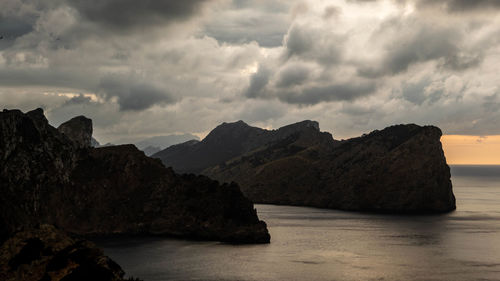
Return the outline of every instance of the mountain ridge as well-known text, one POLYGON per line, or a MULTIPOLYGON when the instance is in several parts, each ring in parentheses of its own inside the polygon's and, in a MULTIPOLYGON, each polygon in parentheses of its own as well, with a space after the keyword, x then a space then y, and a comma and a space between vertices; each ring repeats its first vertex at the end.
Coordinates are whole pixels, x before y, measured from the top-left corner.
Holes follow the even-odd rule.
POLYGON ((219 147, 226 148, 227 144, 234 141, 231 130, 221 131, 220 128, 240 128, 245 123, 229 126, 223 123, 210 133, 212 139, 218 142, 217 146, 202 145, 205 139, 189 148, 187 153, 182 153, 182 166, 176 166, 176 159, 167 159, 175 155, 175 149, 167 149, 154 155, 181 172, 187 172, 203 174, 222 182, 237 182, 245 195, 257 203, 263 203, 308 206, 346 210, 394 213, 438 213, 451 211, 456 208, 452 187, 450 171, 446 161, 440 140, 442 133, 439 128, 432 126, 419 126, 415 124, 397 125, 374 131, 359 137, 341 141, 335 140, 328 132, 320 132, 318 122, 306 120, 271 131, 258 128, 252 129, 255 134, 247 137, 244 141, 261 140, 245 146, 253 149, 240 150, 227 157, 218 159, 218 163, 207 163, 202 167, 188 164, 202 162, 205 154, 196 154, 209 148, 214 155, 219 147), (259 139, 263 134, 267 137, 259 139))

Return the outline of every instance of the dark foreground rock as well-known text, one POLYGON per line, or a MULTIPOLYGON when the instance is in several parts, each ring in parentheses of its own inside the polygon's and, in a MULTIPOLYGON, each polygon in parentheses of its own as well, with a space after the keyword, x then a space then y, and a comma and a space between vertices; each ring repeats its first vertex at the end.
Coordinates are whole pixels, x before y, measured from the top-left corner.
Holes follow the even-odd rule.
POLYGON ((85 142, 75 141, 71 134, 63 133, 49 125, 41 109, 24 114, 17 110, 4 110, 0 115, 0 217, 0 241, 20 229, 44 223, 53 224, 66 231, 84 235, 135 234, 149 234, 170 235, 188 238, 216 240, 233 243, 268 243, 270 238, 265 223, 259 220, 251 201, 244 197, 236 184, 221 184, 204 176, 181 176, 164 167, 159 160, 147 157, 133 145, 90 148, 90 137, 86 134, 76 134, 76 141, 85 138, 85 142))
MULTIPOLYGON (((342 141, 337 141, 321 132, 318 126, 303 126, 304 122, 289 126, 296 129, 279 134, 283 129, 272 131, 252 129, 255 135, 247 136, 247 140, 265 139, 264 143, 244 144, 252 149, 237 150, 237 155, 204 168, 201 173, 223 182, 237 182, 244 194, 256 203, 264 203, 309 206, 358 211, 368 211, 394 213, 434 213, 447 212, 455 209, 455 198, 452 191, 451 176, 440 142, 441 133, 440 129, 432 126, 402 125, 393 126, 361 137, 342 141)), ((199 156, 204 157, 204 151, 210 148, 213 155, 218 152, 203 141, 182 148, 187 152, 180 163, 180 171, 199 172, 199 156)), ((241 128, 242 124, 237 126, 222 125, 212 131, 208 136, 218 140, 218 147, 225 150, 227 142, 231 147, 236 140, 230 136, 242 134, 237 132, 218 134, 221 126, 234 129, 241 128)), ((179 162, 176 157, 177 146, 157 154, 165 163, 174 165, 179 162)))
POLYGON ((123 281, 124 273, 120 266, 104 255, 100 249, 96 248, 94 244, 86 240, 70 237, 64 232, 49 225, 42 225, 36 228, 19 232, 5 242, 0 248, 0 280, 9 281, 69 281, 88 280, 111 281, 123 281))

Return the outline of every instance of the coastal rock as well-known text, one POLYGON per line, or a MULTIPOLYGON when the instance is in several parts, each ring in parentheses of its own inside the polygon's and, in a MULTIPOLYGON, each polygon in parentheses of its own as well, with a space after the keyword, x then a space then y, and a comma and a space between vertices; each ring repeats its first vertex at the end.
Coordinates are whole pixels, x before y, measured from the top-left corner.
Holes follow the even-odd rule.
POLYGON ((216 240, 233 243, 268 243, 270 239, 265 223, 259 220, 251 201, 244 197, 236 184, 221 184, 204 176, 179 175, 164 167, 160 161, 146 156, 133 145, 112 146, 99 148, 81 147, 78 139, 70 138, 49 125, 41 110, 24 114, 17 110, 4 110, 0 115, 0 193, 0 238, 4 238, 20 229, 46 223, 55 225, 66 231, 84 235, 139 234, 157 234, 199 239, 216 240))
MULTIPOLYGON (((338 141, 320 132, 318 126, 310 120, 287 126, 274 131, 260 130, 257 135, 274 135, 273 139, 267 136, 265 144, 256 143, 253 149, 205 168, 200 173, 223 182, 237 182, 246 196, 256 203, 263 203, 308 206, 358 211, 366 211, 396 213, 436 213, 447 212, 455 209, 455 198, 452 191, 450 171, 445 159, 440 140, 441 132, 439 128, 431 126, 422 127, 414 124, 394 126, 349 140, 338 141), (300 130, 292 129, 299 126, 300 130)), ((190 148, 193 154, 186 153, 181 166, 183 171, 198 172, 200 167, 189 163, 198 163, 206 147, 202 146, 204 140, 190 148)), ((233 138, 225 139, 230 133, 212 136, 219 139, 219 147, 224 148, 226 143, 232 144, 233 138)), ((177 159, 161 158, 164 163, 176 164, 177 159)), ((218 152, 211 146, 213 155, 218 152)), ((255 134, 247 139, 256 139, 255 134)), ((209 135, 217 131, 213 130, 209 135)))
POLYGON ((39 227, 19 232, 5 242, 0 248, 0 280, 9 281, 27 281, 38 280, 45 281, 88 280, 119 281, 123 280, 124 273, 120 266, 104 255, 100 249, 96 248, 94 244, 86 240, 70 237, 64 232, 49 225, 41 225, 39 227))
POLYGON ((83 116, 77 116, 62 124, 57 128, 61 133, 65 135, 69 138, 81 148, 94 147, 97 142, 92 137, 93 129, 92 124, 92 120, 83 116))

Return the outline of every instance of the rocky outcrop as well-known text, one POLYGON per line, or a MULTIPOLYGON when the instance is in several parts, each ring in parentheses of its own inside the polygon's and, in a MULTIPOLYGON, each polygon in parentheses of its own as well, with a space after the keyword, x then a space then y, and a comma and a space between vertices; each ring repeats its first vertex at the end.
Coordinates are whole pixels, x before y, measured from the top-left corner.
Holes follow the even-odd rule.
MULTIPOLYGON (((296 205, 359 211, 367 211, 397 213, 437 213, 455 210, 455 198, 453 194, 450 173, 440 142, 441 131, 434 126, 397 125, 356 138, 342 141, 337 141, 320 132, 316 122, 306 121, 281 128, 275 131, 253 130, 259 135, 269 135, 264 144, 258 142, 251 150, 203 169, 201 173, 223 182, 237 181, 246 196, 257 203, 296 205)), ((199 171, 199 167, 186 165, 187 163, 199 161, 198 156, 193 157, 187 152, 181 169, 189 171, 199 171)), ((225 139, 231 133, 217 134, 215 129, 209 134, 218 139, 219 147, 224 148, 226 143, 232 143, 233 139, 225 139)), ((189 150, 196 155, 204 155, 196 151, 207 149, 199 145, 189 150)), ((164 163, 177 163, 171 159, 163 159, 164 163)), ((247 139, 256 139, 255 135, 247 139)))
POLYGON ((270 238, 265 223, 259 220, 251 202, 243 196, 236 184, 221 184, 204 176, 181 176, 164 167, 159 160, 148 158, 133 145, 114 146, 98 148, 82 148, 81 143, 49 125, 40 109, 26 114, 16 110, 4 110, 0 115, 0 193, 0 233, 3 238, 21 228, 34 226, 43 223, 53 224, 69 232, 86 235, 135 234, 153 234, 170 235, 189 238, 217 240, 234 243, 268 243, 270 238))
POLYGON ((65 135, 81 148, 91 147, 95 146, 94 140, 92 137, 93 128, 92 125, 92 120, 83 116, 77 116, 66 122, 62 124, 57 128, 61 133, 65 135))
POLYGON ((70 237, 64 232, 49 225, 42 225, 36 228, 27 230, 17 233, 0 246, 0 280, 9 281, 30 281, 34 280, 47 281, 91 280, 114 281, 123 281, 124 273, 120 266, 106 256, 92 243, 82 239, 70 237))

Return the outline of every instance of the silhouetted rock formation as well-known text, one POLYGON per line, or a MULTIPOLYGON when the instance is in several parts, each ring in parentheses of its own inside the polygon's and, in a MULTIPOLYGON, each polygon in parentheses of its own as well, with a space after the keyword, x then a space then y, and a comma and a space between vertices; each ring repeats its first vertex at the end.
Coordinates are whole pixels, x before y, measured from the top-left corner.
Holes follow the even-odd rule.
POLYGON ((209 135, 212 140, 217 140, 217 144, 208 146, 205 140, 191 146, 182 153, 183 159, 177 158, 176 150, 180 148, 173 147, 156 154, 167 164, 180 171, 199 172, 221 181, 233 181, 239 184, 244 194, 256 203, 265 203, 309 206, 347 210, 401 213, 424 213, 445 212, 455 210, 455 199, 453 195, 449 169, 440 143, 441 131, 433 126, 402 125, 394 126, 359 137, 343 141, 333 140, 329 134, 320 132, 317 123, 312 121, 305 121, 272 131, 249 127, 245 128, 242 122, 230 125, 224 124, 213 130, 209 135), (230 147, 237 147, 238 138, 233 138, 246 132, 244 146, 251 149, 230 150, 231 154, 224 150, 230 147), (209 154, 228 155, 220 158, 216 164, 206 162, 201 168, 199 164, 209 154))
POLYGON ((92 120, 83 116, 77 116, 66 122, 62 124, 58 127, 59 132, 63 133, 65 135, 80 147, 83 148, 88 147, 95 146, 94 140, 92 137, 93 128, 92 125, 92 120))
MULTIPOLYGON (((305 121, 280 128, 279 130, 268 131, 260 128, 252 127, 242 121, 233 123, 223 123, 210 132, 201 142, 195 141, 190 141, 177 145, 172 146, 153 155, 151 157, 161 159, 166 166, 172 166, 176 172, 185 173, 200 173, 205 169, 217 165, 234 158, 250 152, 256 149, 260 149, 268 144, 280 141, 294 135, 304 135, 313 134, 318 137, 312 141, 327 142, 333 140, 329 133, 318 132, 318 123, 314 121, 305 121)), ((307 143, 311 138, 304 138, 301 140, 307 143)))
POLYGON ((67 231, 79 234, 92 235, 127 233, 144 233, 170 235, 191 238, 217 240, 235 243, 265 243, 270 241, 265 222, 259 221, 252 203, 243 196, 236 184, 220 184, 203 176, 181 176, 164 167, 159 160, 147 157, 133 145, 127 145, 98 148, 82 148, 80 138, 76 138, 78 145, 70 138, 49 125, 40 109, 24 114, 17 110, 4 110, 0 115, 0 211, 0 239, 21 228, 44 223, 53 224, 67 231))
POLYGON ((88 241, 71 237, 50 225, 42 225, 39 227, 17 233, 3 244, 0 248, 0 280, 9 281, 28 281, 39 280, 43 281, 76 280, 88 280, 119 281, 123 280, 124 273, 120 266, 104 255, 100 249, 96 248, 94 244, 88 241))

